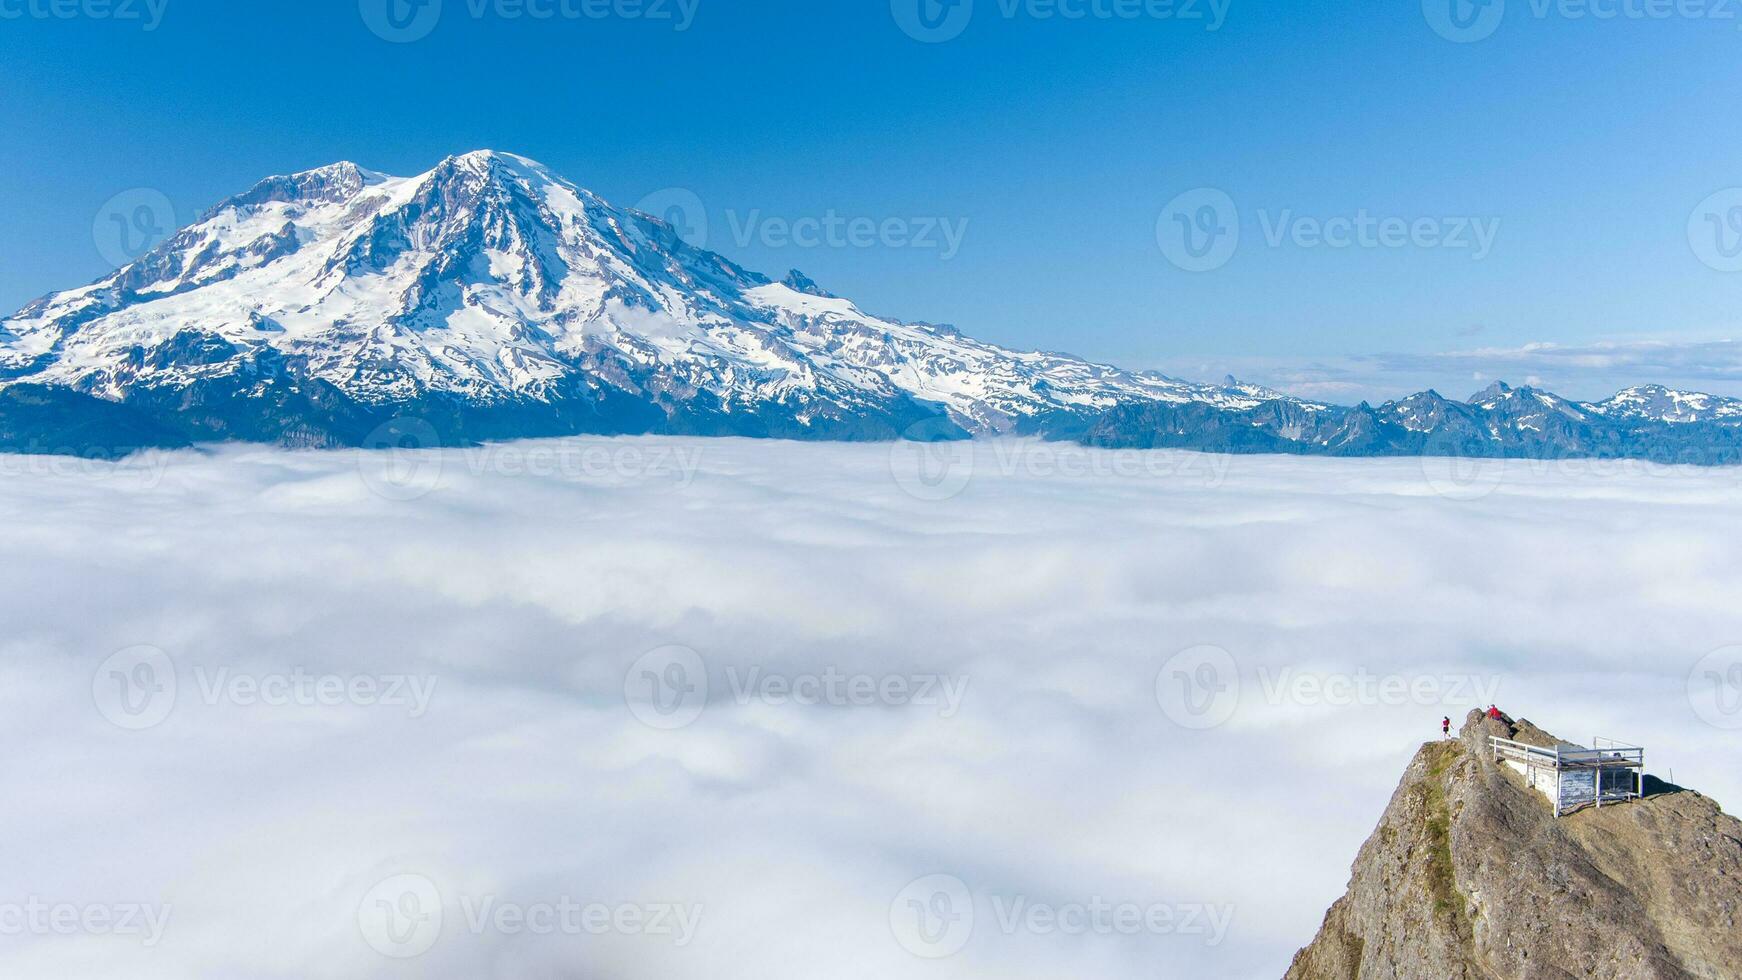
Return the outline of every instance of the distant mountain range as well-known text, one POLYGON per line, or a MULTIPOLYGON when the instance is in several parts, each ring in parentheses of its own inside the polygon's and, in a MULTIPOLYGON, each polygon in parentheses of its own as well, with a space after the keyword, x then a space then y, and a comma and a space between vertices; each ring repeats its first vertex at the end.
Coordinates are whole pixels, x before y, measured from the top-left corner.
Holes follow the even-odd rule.
POLYGON ((662 219, 614 206, 523 157, 484 150, 450 158, 419 177, 389 177, 346 162, 265 182, 218 205, 137 261, 92 285, 43 297, 0 323, 0 450, 93 453, 234 439, 312 447, 370 445, 416 418, 444 444, 583 433, 729 435, 808 439, 952 438, 996 434, 1038 435, 1106 446, 1352 455, 1621 456, 1698 463, 1742 461, 1742 401, 1652 387, 1632 388, 1600 403, 1577 403, 1540 391, 1497 385, 1463 403, 1428 392, 1377 407, 1323 405, 1232 380, 1206 385, 1091 363, 1068 355, 1006 350, 940 326, 874 317, 796 272, 777 282, 687 243, 662 219))

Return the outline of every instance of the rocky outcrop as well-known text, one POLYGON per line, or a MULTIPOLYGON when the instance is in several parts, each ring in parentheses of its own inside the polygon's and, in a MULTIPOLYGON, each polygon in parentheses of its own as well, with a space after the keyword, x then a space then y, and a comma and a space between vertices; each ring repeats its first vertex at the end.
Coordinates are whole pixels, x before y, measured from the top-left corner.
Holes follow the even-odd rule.
POLYGON ((1646 798, 1555 818, 1549 799, 1529 788, 1516 773, 1494 762, 1487 743, 1490 734, 1550 747, 1559 740, 1526 721, 1494 720, 1473 711, 1457 739, 1425 744, 1415 756, 1373 835, 1358 852, 1347 893, 1331 907, 1317 937, 1294 958, 1286 980, 1734 980, 1742 975, 1742 823, 1696 792, 1646 778, 1646 798))

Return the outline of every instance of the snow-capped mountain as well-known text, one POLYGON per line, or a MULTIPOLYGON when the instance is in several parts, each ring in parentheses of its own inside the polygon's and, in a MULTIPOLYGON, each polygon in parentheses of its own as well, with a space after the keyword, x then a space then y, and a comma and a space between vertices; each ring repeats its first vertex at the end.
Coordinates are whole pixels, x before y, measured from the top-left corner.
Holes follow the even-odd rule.
POLYGON ((1630 387, 1606 400, 1585 406, 1589 410, 1610 419, 1645 420, 1681 424, 1701 422, 1742 422, 1742 400, 1722 397, 1701 393, 1680 391, 1657 385, 1630 387))
POLYGON ((414 405, 432 399, 482 410, 604 412, 593 422, 635 430, 664 415, 680 429, 798 435, 895 435, 918 419, 943 415, 968 433, 1011 431, 1055 411, 1102 411, 1123 400, 1165 400, 1246 409, 1278 395, 1252 386, 1195 385, 1052 354, 1015 352, 968 339, 951 329, 879 318, 821 290, 799 272, 778 283, 685 243, 664 220, 612 205, 526 158, 484 150, 451 158, 415 178, 391 177, 345 163, 269 180, 219 205, 134 264, 93 285, 43 298, 0 325, 0 369, 13 379, 67 388, 112 401, 164 401, 217 384, 232 397, 258 397, 263 386, 322 385, 360 406, 414 405))
POLYGON ((1694 463, 1742 460, 1742 401, 1645 386, 1590 405, 1500 383, 1462 403, 1428 392, 1380 406, 1328 407, 1232 380, 1202 385, 1049 353, 1014 351, 969 339, 951 328, 874 316, 795 271, 779 282, 686 243, 665 220, 612 205, 524 157, 483 150, 450 158, 418 177, 391 177, 346 162, 266 181, 216 207, 131 265, 87 287, 49 295, 0 323, 0 450, 88 452, 217 440, 267 441, 310 446, 367 445, 411 418, 444 443, 581 433, 687 433, 838 439, 1035 434, 1102 445, 1350 455, 1641 456, 1694 463))

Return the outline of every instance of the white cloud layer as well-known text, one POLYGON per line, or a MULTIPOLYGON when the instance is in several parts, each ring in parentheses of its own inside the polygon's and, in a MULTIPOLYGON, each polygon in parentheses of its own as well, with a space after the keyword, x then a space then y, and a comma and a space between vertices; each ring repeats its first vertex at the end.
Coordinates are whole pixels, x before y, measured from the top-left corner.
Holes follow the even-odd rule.
POLYGON ((1236 458, 999 443, 937 448, 644 439, 563 441, 398 458, 240 448, 148 458, 120 467, 0 458, 0 790, 1 794, 0 976, 24 978, 657 978, 1276 977, 1313 933, 1418 742, 1489 697, 1563 735, 1638 739, 1653 769, 1734 805, 1742 796, 1734 755, 1742 708, 1723 687, 1742 636, 1742 475, 1735 470, 1520 463, 1453 476, 1416 461, 1236 458), (157 936, 118 923, 165 916, 157 936))

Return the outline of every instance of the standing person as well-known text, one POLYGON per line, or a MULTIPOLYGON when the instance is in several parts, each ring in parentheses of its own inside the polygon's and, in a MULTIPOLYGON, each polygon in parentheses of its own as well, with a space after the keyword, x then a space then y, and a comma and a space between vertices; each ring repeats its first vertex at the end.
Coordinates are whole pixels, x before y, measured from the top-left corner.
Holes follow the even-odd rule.
POLYGON ((1447 716, 1442 719, 1442 734, 1444 738, 1450 738, 1451 719, 1447 716))

